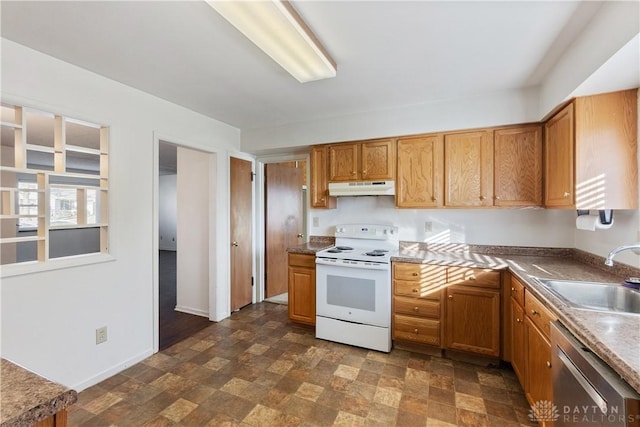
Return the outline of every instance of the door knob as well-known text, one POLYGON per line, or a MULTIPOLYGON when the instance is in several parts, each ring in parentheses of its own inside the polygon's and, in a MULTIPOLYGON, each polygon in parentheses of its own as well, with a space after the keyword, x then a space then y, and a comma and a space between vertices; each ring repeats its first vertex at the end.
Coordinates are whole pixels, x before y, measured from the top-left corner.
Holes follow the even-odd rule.
POLYGON ((302 238, 304 236, 302 235, 304 234, 301 233, 297 234, 298 239, 299 238, 302 238))
POLYGON ((237 241, 233 241, 232 244, 232 246, 236 247, 238 246, 238 242, 237 241))

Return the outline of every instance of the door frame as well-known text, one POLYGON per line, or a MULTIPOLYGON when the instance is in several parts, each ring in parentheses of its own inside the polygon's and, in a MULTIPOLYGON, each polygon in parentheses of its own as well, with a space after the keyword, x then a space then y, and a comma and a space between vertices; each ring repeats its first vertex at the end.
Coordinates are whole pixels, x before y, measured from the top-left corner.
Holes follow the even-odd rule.
MULTIPOLYGON (((227 181, 229 178, 231 167, 231 157, 251 162, 251 169, 254 176, 252 183, 252 193, 251 197, 252 203, 251 215, 252 235, 252 242, 251 253, 253 254, 252 261, 252 276, 254 279, 254 284, 252 292, 252 305, 263 300, 258 298, 257 269, 256 265, 257 253, 256 237, 257 229, 257 212, 256 193, 257 185, 256 160, 255 156, 246 153, 230 151, 227 157, 227 181)), ((228 208, 227 212, 228 224, 226 228, 226 237, 223 242, 226 252, 230 254, 231 233, 230 229, 231 207, 231 195, 229 191, 227 193, 227 204, 228 208)), ((226 298, 227 309, 230 314, 231 300, 231 289, 230 285, 231 281, 231 257, 228 255, 227 265, 228 277, 227 284, 227 300, 226 298)), ((228 182, 227 188, 230 187, 228 182)))
MULTIPOLYGON (((256 302, 262 302, 265 298, 265 278, 266 274, 265 257, 266 252, 265 229, 266 220, 265 213, 266 206, 265 197, 265 164, 270 163, 278 163, 296 161, 306 161, 306 176, 310 177, 309 153, 302 153, 300 154, 290 154, 267 156, 261 156, 256 158, 256 178, 255 182, 256 198, 256 208, 258 213, 258 217, 256 223, 256 232, 254 239, 257 248, 255 264, 256 276, 256 302)), ((309 198, 307 196, 306 207, 307 216, 308 216, 310 207, 309 198)), ((308 230, 303 230, 304 235, 308 238, 308 230)))
MULTIPOLYGON (((224 151, 173 136, 154 131, 153 135, 152 174, 152 216, 151 220, 152 232, 152 317, 153 339, 153 353, 157 353, 159 349, 159 263, 158 258, 159 242, 159 146, 161 141, 185 148, 206 152, 210 155, 209 178, 210 191, 209 196, 209 251, 211 259, 220 259, 220 257, 228 257, 226 243, 228 239, 229 225, 228 211, 216 209, 217 206, 228 205, 228 157, 224 151), (216 239, 217 236, 226 234, 226 240, 216 239)), ((229 292, 229 269, 219 268, 215 262, 210 262, 209 267, 209 320, 218 321, 228 317, 230 311, 228 298, 229 292), (222 305, 216 303, 226 293, 226 311, 222 305)))

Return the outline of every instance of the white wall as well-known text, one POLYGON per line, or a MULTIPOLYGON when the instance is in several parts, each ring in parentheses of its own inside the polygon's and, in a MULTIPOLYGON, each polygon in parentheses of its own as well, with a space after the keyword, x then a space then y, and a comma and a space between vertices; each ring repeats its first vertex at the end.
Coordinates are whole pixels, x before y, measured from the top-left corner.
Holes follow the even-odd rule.
MULTIPOLYGON (((216 201, 219 211, 216 215, 216 228, 228 231, 228 170, 226 150, 239 150, 239 130, 212 119, 6 40, 2 38, 2 102, 30 106, 88 121, 110 126, 110 251, 115 259, 110 262, 31 274, 2 279, 1 300, 1 355, 59 383, 81 390, 144 358, 153 352, 154 295, 154 236, 158 233, 153 224, 154 135, 162 135, 163 139, 225 154, 217 156, 216 201), (95 328, 107 325, 108 342, 95 345, 95 328)), ((215 279, 215 291, 224 293, 228 283, 228 258, 220 253, 215 279)))
POLYGON ((164 250, 175 251, 177 243, 176 220, 177 205, 176 184, 176 175, 161 175, 159 178, 159 234, 159 249, 164 250))
POLYGON ((395 209, 393 198, 388 196, 366 196, 362 197, 338 197, 338 208, 329 210, 313 209, 309 211, 310 235, 334 235, 334 225, 364 222, 396 225, 400 227, 400 240, 429 242, 548 247, 573 247, 575 211, 532 209, 477 209, 473 210, 455 209, 395 209), (425 222, 432 222, 432 232, 425 232, 425 222), (314 217, 318 219, 319 227, 313 227, 314 217))
POLYGON ((177 303, 176 310, 192 314, 209 317, 209 262, 214 260, 209 256, 209 197, 210 193, 208 179, 210 173, 209 168, 212 154, 207 154, 199 151, 177 146, 177 231, 180 237, 177 246, 176 266, 177 270, 177 303))

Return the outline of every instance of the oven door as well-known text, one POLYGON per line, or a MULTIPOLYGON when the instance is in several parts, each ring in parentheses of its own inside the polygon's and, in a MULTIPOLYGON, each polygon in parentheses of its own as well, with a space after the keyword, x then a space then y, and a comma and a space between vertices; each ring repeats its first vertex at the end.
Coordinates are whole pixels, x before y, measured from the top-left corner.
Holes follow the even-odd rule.
POLYGON ((316 258, 316 312, 318 316, 383 327, 390 327, 391 298, 391 272, 389 264, 373 265, 357 262, 351 262, 340 265, 341 261, 326 261, 321 258, 316 258))

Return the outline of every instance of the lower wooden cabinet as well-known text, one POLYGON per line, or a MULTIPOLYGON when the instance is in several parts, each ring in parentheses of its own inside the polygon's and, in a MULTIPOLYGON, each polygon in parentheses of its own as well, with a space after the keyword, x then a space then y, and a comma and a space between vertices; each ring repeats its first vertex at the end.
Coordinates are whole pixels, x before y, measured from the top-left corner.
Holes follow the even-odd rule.
POLYGON ((525 320, 526 354, 525 361, 526 366, 524 390, 528 401, 532 404, 538 401, 552 401, 553 397, 553 389, 551 363, 551 346, 548 337, 543 334, 531 319, 526 315, 525 320))
POLYGON ((67 409, 63 409, 51 416, 33 425, 33 427, 67 427, 68 415, 67 409))
POLYGON ((524 310, 515 298, 511 298, 511 364, 515 373, 522 385, 525 381, 525 367, 526 363, 525 354, 526 347, 525 340, 525 335, 524 310))
POLYGON ((315 262, 315 255, 297 254, 289 253, 288 282, 288 311, 289 319, 296 322, 312 325, 315 325, 316 317, 316 285, 315 262))
POLYGON ((445 341, 445 347, 451 349, 498 357, 500 356, 500 292, 496 290, 474 288, 456 285, 447 287, 446 306, 445 341))

